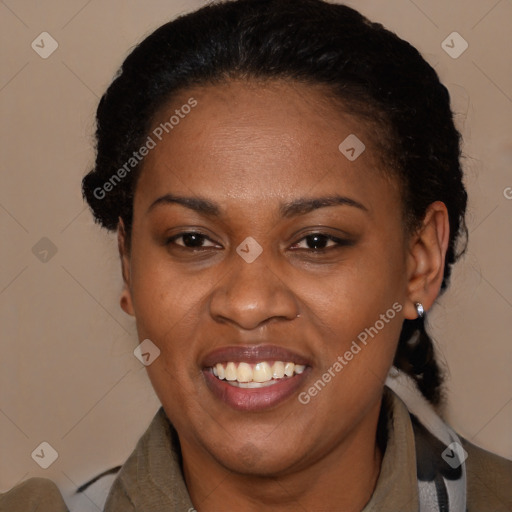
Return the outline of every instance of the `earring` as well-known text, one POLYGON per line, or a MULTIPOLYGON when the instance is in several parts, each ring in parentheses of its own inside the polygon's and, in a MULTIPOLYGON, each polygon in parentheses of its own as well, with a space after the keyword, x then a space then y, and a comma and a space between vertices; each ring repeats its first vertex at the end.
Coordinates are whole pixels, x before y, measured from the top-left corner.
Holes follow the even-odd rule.
POLYGON ((391 366, 388 376, 392 378, 395 378, 399 376, 400 375, 400 371, 395 366, 391 366))
POLYGON ((417 302, 419 303, 415 303, 416 312, 417 312, 419 318, 422 318, 424 315, 424 308, 422 304, 423 303, 417 302))

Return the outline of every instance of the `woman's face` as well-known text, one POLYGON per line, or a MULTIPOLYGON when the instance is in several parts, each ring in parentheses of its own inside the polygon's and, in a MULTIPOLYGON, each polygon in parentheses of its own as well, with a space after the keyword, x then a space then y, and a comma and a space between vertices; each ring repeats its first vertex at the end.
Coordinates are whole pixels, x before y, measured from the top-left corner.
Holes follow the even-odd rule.
POLYGON ((404 316, 402 306, 407 300, 407 243, 402 226, 401 205, 398 189, 378 170, 383 167, 364 123, 325 106, 319 88, 275 82, 264 86, 238 82, 187 90, 159 115, 151 131, 156 145, 146 156, 136 190, 130 254, 123 259, 128 286, 123 299, 124 309, 135 316, 140 340, 150 339, 162 353, 147 369, 152 384, 179 435, 185 459, 214 463, 240 473, 275 475, 307 467, 334 454, 344 440, 356 453, 375 432, 383 384, 392 361, 404 316), (167 132, 155 130, 192 98, 198 103, 167 132), (366 147, 355 160, 360 149, 351 138, 340 151, 340 143, 353 133, 366 147))

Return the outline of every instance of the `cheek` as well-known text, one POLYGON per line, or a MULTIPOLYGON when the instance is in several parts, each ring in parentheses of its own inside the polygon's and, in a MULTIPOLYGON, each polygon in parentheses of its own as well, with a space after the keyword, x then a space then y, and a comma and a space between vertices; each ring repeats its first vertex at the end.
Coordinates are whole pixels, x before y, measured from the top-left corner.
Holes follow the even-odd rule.
POLYGON ((341 421, 332 411, 343 411, 343 425, 353 424, 360 420, 381 397, 382 389, 394 357, 402 322, 402 304, 383 294, 370 303, 367 299, 341 301, 331 304, 331 310, 319 318, 316 327, 316 336, 320 343, 315 352, 323 354, 311 380, 299 397, 300 403, 312 405, 311 412, 314 416, 329 418, 331 422, 336 423, 341 421))
POLYGON ((204 273, 198 273, 192 276, 175 265, 171 265, 161 248, 149 248, 143 252, 135 250, 132 257, 131 294, 140 339, 149 338, 158 346, 164 355, 178 353, 184 360, 184 349, 197 333, 195 326, 197 319, 201 318, 212 283, 211 275, 204 273))
POLYGON ((403 319, 402 311, 405 298, 406 283, 404 264, 398 239, 387 244, 384 237, 363 248, 345 265, 340 265, 337 271, 319 281, 311 281, 308 287, 304 285, 306 303, 310 309, 310 317, 314 322, 319 333, 319 343, 323 345, 322 372, 328 371, 338 361, 337 369, 332 369, 336 375, 344 375, 336 380, 354 390, 355 396, 360 395, 368 385, 368 379, 380 386, 385 379, 395 353, 403 319))
POLYGON ((358 250, 344 262, 331 272, 317 278, 302 276, 304 283, 301 287, 303 298, 315 314, 324 319, 326 325, 332 325, 333 331, 348 337, 354 337, 363 329, 370 326, 396 302, 402 303, 405 296, 406 284, 404 260, 398 250, 391 250, 382 243, 374 243, 358 250))
MULTIPOLYGON (((208 277, 198 278, 188 277, 166 262, 161 263, 147 251, 139 265, 134 263, 132 277, 132 293, 139 340, 150 339, 160 350, 160 355, 152 364, 146 367, 147 374, 157 395, 169 414, 179 410, 181 414, 191 414, 195 402, 188 399, 192 395, 197 396, 202 378, 198 370, 195 358, 195 340, 200 338, 198 321, 204 314, 204 297, 208 294, 210 286, 208 277)), ((180 425, 181 419, 171 415, 171 419, 180 425)))

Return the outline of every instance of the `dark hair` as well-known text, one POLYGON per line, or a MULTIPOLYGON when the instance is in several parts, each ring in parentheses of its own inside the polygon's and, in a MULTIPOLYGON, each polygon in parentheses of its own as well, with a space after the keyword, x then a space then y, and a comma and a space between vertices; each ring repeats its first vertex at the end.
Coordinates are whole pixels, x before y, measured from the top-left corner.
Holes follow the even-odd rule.
MULTIPOLYGON (((440 82, 436 73, 415 48, 378 24, 371 22, 351 8, 318 0, 240 0, 210 4, 160 27, 135 48, 126 59, 116 77, 100 101, 97 112, 97 152, 95 168, 83 178, 83 194, 99 223, 109 230, 115 230, 121 217, 130 236, 134 192, 140 163, 101 198, 97 192, 144 143, 157 113, 166 105, 172 96, 192 86, 220 83, 232 79, 265 80, 285 79, 310 84, 324 85, 332 97, 353 113, 379 126, 373 134, 385 158, 387 173, 395 177, 402 189, 404 222, 409 230, 419 226, 429 205, 436 201, 444 202, 449 212, 450 236, 441 291, 447 287, 452 265, 464 250, 457 252, 457 242, 460 234, 467 240, 467 231, 464 218, 467 200, 460 163, 460 136, 453 123, 448 91, 440 82)), ((422 393, 435 405, 441 398, 441 373, 435 360, 432 340, 427 333, 424 319, 404 320, 394 364, 413 377, 422 393)))

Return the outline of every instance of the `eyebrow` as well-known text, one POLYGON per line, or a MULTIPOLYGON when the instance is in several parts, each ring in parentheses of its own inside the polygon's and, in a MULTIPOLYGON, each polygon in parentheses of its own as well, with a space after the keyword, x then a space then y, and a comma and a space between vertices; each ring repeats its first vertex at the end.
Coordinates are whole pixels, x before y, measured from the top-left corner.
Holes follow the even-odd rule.
POLYGON ((369 211, 364 205, 357 201, 346 196, 332 195, 332 196, 313 198, 300 198, 287 203, 282 204, 280 208, 280 213, 283 218, 287 218, 295 216, 302 215, 323 207, 339 206, 341 205, 354 207, 367 212, 369 211))
MULTIPOLYGON (((367 208, 359 202, 346 196, 334 195, 316 198, 299 198, 289 202, 284 203, 280 205, 280 213, 281 217, 286 218, 303 215, 320 208, 343 205, 357 208, 363 211, 368 212, 367 208)), ((196 197, 192 197, 178 196, 170 194, 165 194, 154 201, 147 210, 147 214, 155 208, 161 205, 178 204, 204 215, 215 217, 219 217, 221 213, 220 207, 215 203, 207 199, 196 197)))

